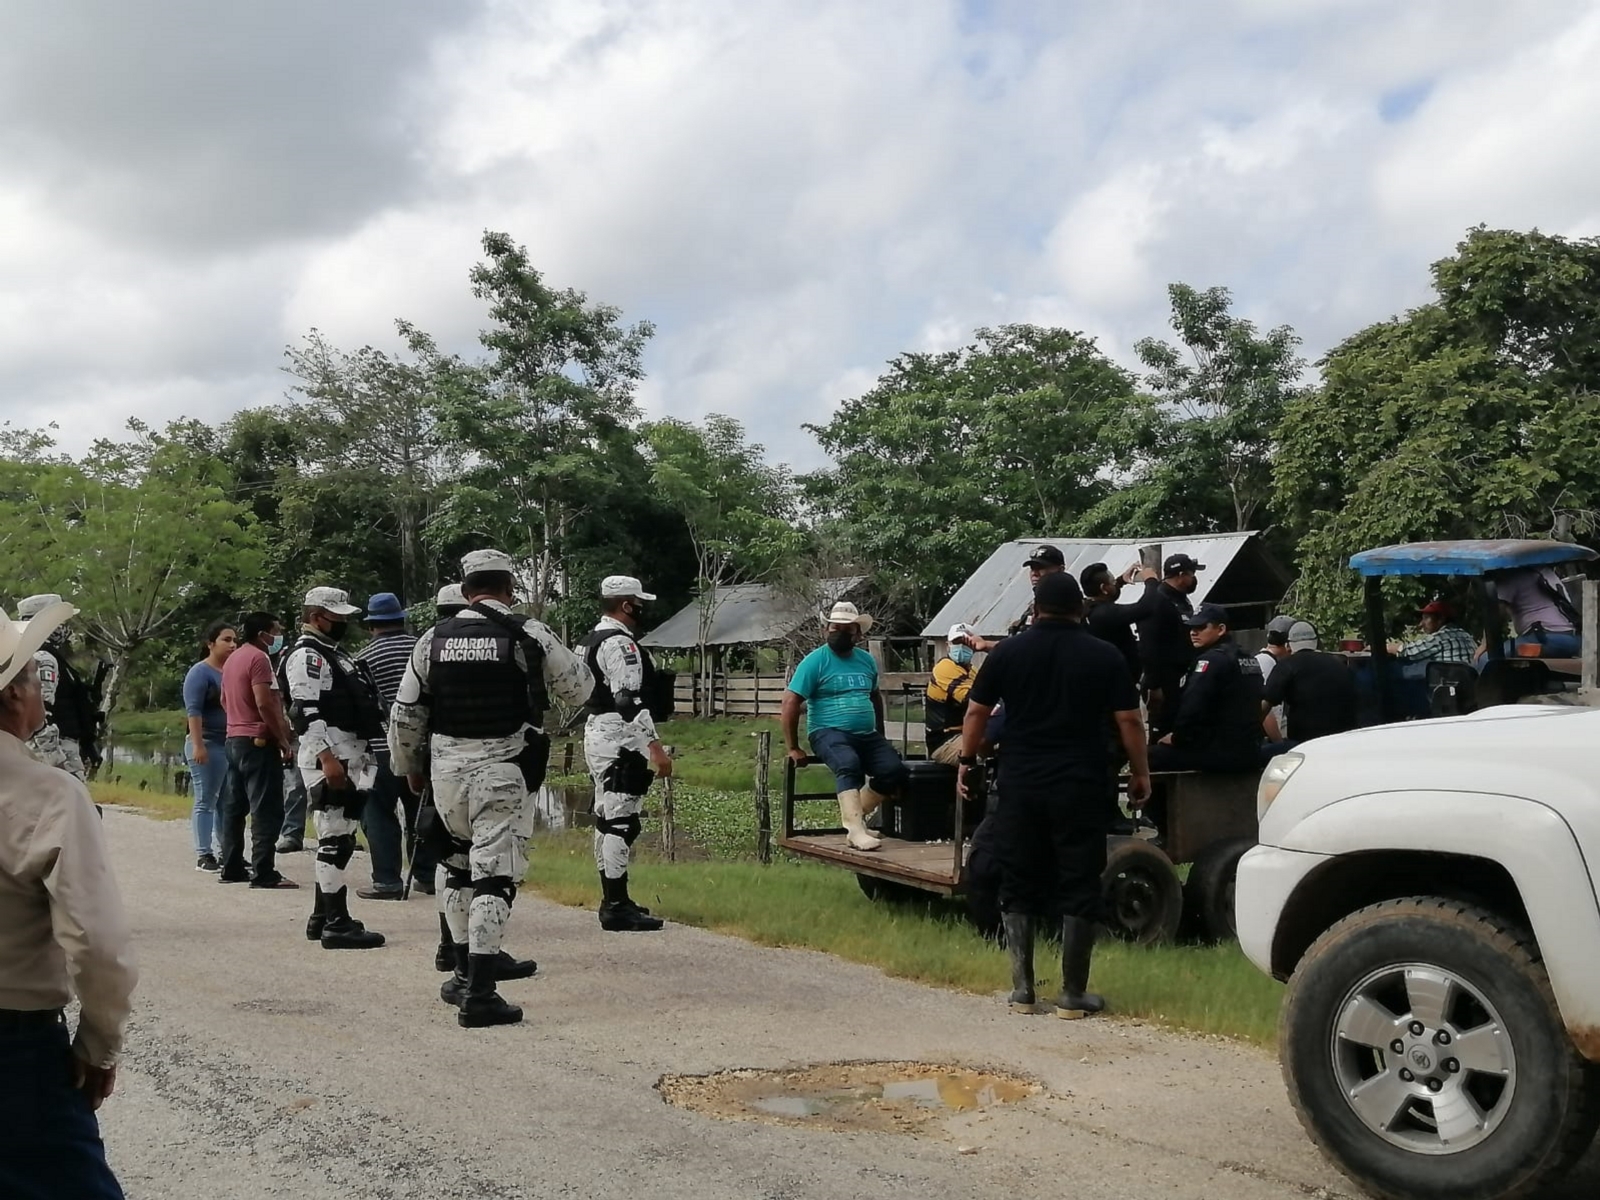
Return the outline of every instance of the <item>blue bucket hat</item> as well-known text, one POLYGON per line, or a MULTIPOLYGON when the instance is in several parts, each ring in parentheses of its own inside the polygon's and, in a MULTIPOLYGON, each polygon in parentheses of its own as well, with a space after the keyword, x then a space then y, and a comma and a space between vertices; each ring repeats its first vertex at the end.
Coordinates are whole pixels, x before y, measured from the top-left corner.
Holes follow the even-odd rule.
POLYGON ((407 619, 407 610, 403 608, 396 594, 386 592, 373 594, 369 599, 364 620, 367 624, 401 621, 407 619))

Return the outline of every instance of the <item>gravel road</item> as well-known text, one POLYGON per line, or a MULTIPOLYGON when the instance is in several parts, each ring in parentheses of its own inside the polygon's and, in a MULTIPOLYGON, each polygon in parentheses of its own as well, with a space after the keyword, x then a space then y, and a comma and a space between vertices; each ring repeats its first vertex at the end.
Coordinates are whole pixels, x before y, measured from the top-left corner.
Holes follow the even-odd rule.
MULTIPOLYGON (((524 897, 513 915, 511 948, 539 958, 539 977, 504 987, 529 1015, 519 1027, 464 1031, 438 997, 431 961, 437 926, 431 900, 360 904, 358 914, 390 938, 378 952, 326 952, 302 938, 310 891, 253 892, 192 871, 185 827, 108 809, 105 824, 134 926, 143 975, 119 1089, 101 1113, 110 1156, 131 1200, 294 1197, 298 1200, 583 1197, 719 1198, 1057 1196, 1068 1190, 1100 1200, 1341 1196, 1352 1190, 1310 1147, 1288 1110, 1274 1059, 1249 1047, 1164 1033, 1112 1019, 1076 1021, 1010 1015, 998 1001, 915 985, 813 952, 774 950, 683 926, 655 935, 602 934, 592 914, 524 897), (667 1106, 654 1086, 662 1075, 867 1058, 989 1065, 1028 1075, 1046 1090, 1018 1104, 947 1117, 910 1133, 845 1133, 719 1119, 667 1106)), ((1600 1180, 1593 1158, 1560 1195, 1593 1197, 1600 1180)), ((286 856, 284 872, 309 888, 311 857, 286 856)))

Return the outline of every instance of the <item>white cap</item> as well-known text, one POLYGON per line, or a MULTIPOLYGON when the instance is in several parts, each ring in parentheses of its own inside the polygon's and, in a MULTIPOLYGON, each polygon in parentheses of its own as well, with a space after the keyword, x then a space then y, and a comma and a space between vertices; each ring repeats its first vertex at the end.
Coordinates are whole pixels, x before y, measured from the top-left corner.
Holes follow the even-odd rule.
POLYGON ((959 622, 951 626, 947 634, 947 641, 953 643, 960 639, 971 636, 972 631, 967 624, 959 622))
POLYGON ((362 611, 359 607, 351 604, 348 593, 340 589, 329 587, 316 587, 307 592, 304 599, 304 607, 309 608, 319 608, 338 616, 348 616, 357 614, 362 611))
MULTIPOLYGON (((26 622, 13 622, 0 611, 0 688, 8 685, 33 659, 34 654, 54 631, 78 612, 75 607, 54 596, 54 602, 36 610, 26 622)), ((30 597, 24 604, 40 597, 30 597)))
POLYGON ((1316 629, 1309 622, 1298 621, 1289 629, 1287 637, 1288 643, 1291 647, 1316 649, 1318 643, 1318 635, 1316 629))
POLYGON ((453 583, 441 588, 437 594, 435 603, 437 607, 450 606, 464 606, 468 603, 465 596, 461 584, 453 583))
POLYGON ((603 578, 600 594, 602 598, 631 597, 646 601, 652 601, 656 599, 655 595, 644 591, 641 581, 637 577, 623 576, 611 576, 603 578))
POLYGON ((58 594, 51 593, 33 595, 25 598, 18 603, 17 611, 18 621, 27 621, 44 610, 63 603, 63 597, 58 594))
POLYGON ((511 574, 515 574, 515 563, 511 556, 501 551, 493 549, 483 549, 470 552, 463 557, 460 564, 463 578, 476 574, 496 572, 511 574))
POLYGON ((824 625, 830 625, 856 623, 864 635, 872 626, 875 620, 869 615, 861 614, 853 603, 841 602, 833 604, 831 611, 819 615, 824 625))

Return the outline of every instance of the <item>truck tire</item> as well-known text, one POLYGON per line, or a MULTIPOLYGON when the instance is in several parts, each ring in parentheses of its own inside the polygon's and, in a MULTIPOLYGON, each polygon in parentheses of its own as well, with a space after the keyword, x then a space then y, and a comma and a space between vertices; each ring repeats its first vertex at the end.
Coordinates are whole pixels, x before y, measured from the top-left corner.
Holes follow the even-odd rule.
POLYGON ((1141 838, 1115 836, 1107 838, 1107 864, 1102 876, 1102 889, 1108 928, 1113 936, 1121 940, 1147 945, 1172 941, 1177 935, 1182 917, 1183 903, 1182 888, 1172 863, 1162 851, 1141 838))
POLYGON ((1184 897, 1183 929, 1188 938, 1205 942, 1219 942, 1234 939, 1237 933, 1234 905, 1234 888, 1240 858, 1257 843, 1251 838, 1235 838, 1216 842, 1202 850, 1192 864, 1183 889, 1184 897))
POLYGON ((1577 1054, 1564 1027, 1532 934, 1484 909, 1443 898, 1415 897, 1373 904, 1338 922, 1316 941, 1292 975, 1280 1020, 1280 1050, 1287 1090, 1303 1127, 1335 1165, 1366 1191, 1393 1200, 1506 1200, 1527 1195, 1552 1180, 1584 1154, 1600 1121, 1600 1073, 1577 1054))

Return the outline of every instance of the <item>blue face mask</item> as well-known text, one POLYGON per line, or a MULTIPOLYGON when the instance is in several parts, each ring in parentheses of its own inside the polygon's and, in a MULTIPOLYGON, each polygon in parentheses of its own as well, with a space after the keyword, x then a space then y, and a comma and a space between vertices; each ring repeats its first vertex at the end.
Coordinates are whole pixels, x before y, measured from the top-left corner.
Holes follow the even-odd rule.
POLYGON ((972 647, 962 644, 949 647, 949 658, 958 665, 965 666, 971 663, 974 656, 974 651, 972 647))
POLYGON ((281 651, 284 645, 284 637, 280 634, 274 636, 267 648, 268 655, 276 655, 281 651))

